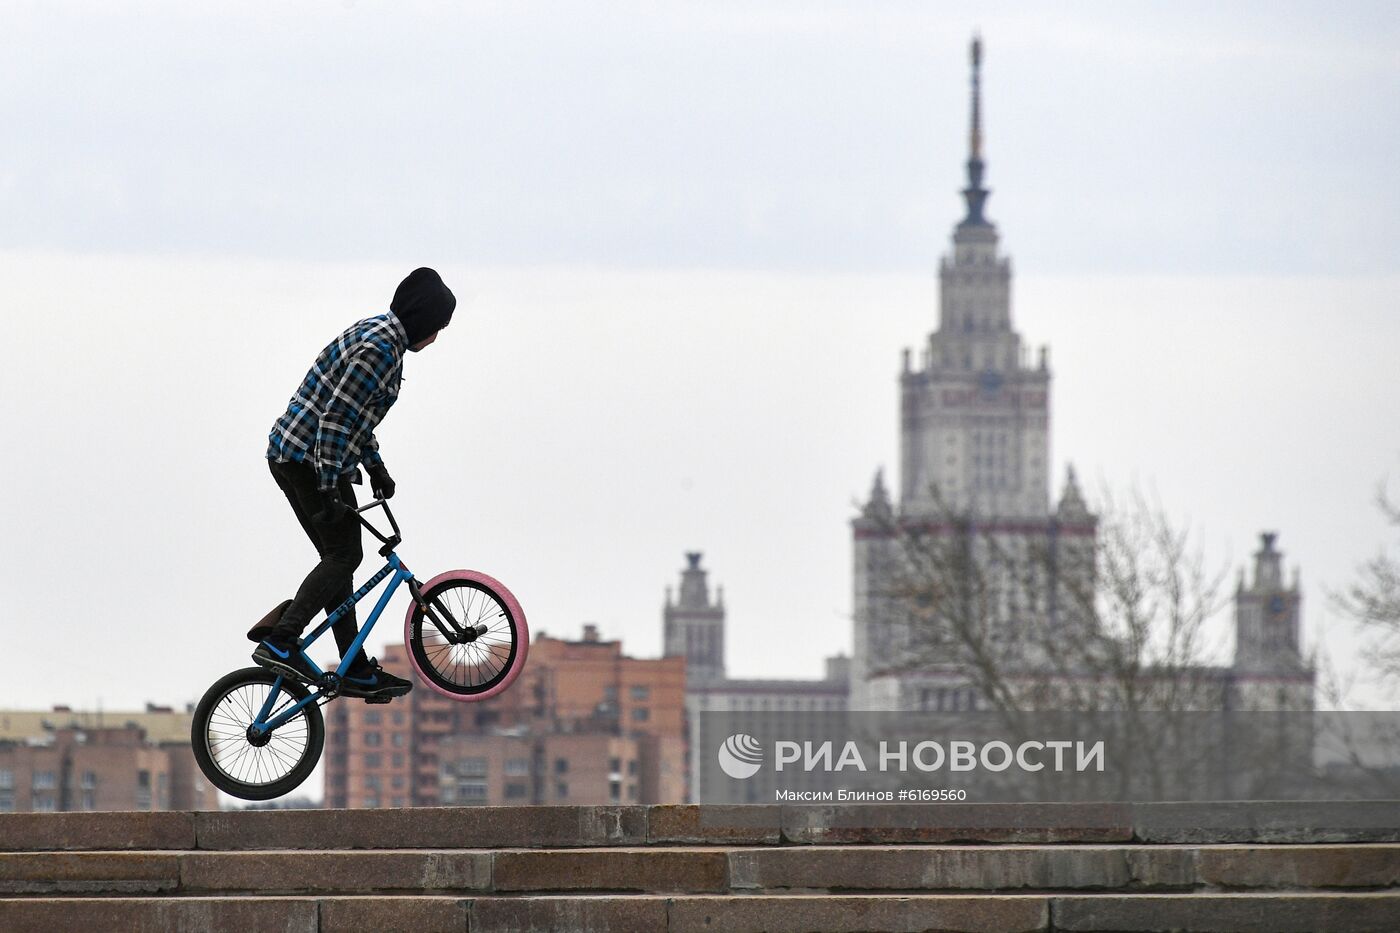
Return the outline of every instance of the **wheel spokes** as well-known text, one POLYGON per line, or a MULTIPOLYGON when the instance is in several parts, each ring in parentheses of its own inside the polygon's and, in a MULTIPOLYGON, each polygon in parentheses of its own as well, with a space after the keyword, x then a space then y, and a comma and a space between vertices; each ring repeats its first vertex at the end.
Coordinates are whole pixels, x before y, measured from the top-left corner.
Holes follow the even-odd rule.
POLYGON ((445 684, 469 692, 479 692, 499 681, 509 669, 516 650, 516 629, 508 610, 491 591, 466 581, 452 584, 434 594, 434 600, 439 601, 451 611, 455 621, 465 629, 481 629, 483 633, 470 642, 453 644, 442 638, 430 621, 424 619, 421 611, 415 615, 414 633, 418 641, 419 656, 430 671, 445 684))
MULTIPOLYGON (((205 741, 210 759, 218 770, 235 782, 253 786, 271 784, 287 776, 304 760, 310 749, 309 725, 305 713, 299 713, 272 733, 265 744, 258 746, 249 741, 247 731, 267 698, 272 684, 254 682, 237 685, 215 703, 205 729, 205 741)), ((285 699, 278 703, 272 715, 277 715, 294 705, 296 698, 284 691, 285 699)))

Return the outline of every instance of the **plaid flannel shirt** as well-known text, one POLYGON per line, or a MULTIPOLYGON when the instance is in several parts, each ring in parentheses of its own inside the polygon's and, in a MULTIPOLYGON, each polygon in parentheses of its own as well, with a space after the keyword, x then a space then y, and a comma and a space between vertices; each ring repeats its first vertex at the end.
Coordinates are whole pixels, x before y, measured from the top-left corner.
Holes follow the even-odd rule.
POLYGON ((269 434, 268 460, 310 462, 317 474, 319 489, 333 489, 342 474, 354 472, 358 481, 358 463, 370 468, 382 462, 373 431, 397 398, 402 377, 402 363, 407 344, 407 333, 396 315, 389 313, 357 322, 322 351, 269 434))

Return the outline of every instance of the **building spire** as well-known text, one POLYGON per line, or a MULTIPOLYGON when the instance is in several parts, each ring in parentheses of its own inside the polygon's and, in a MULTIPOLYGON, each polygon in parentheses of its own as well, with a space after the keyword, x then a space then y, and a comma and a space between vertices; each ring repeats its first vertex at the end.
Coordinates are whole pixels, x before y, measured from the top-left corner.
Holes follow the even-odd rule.
POLYGON ((972 98, 970 146, 970 159, 980 160, 981 156, 980 86, 980 75, 981 49, 980 36, 975 35, 971 48, 972 76, 971 80, 972 98))
POLYGON ((982 135, 980 101, 980 70, 982 54, 980 35, 974 35, 971 47, 971 110, 970 153, 967 163, 968 187, 962 191, 967 203, 967 216, 959 226, 985 226, 990 224, 983 215, 984 204, 990 192, 982 186, 985 164, 982 157, 982 135))

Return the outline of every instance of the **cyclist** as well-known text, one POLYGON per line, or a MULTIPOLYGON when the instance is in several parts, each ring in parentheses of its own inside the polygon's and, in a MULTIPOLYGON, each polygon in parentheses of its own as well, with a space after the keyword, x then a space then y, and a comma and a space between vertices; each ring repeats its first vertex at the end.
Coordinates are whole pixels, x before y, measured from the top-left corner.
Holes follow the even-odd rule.
MULTIPOLYGON (((373 432, 398 396, 405 350, 417 352, 432 344, 451 319, 457 301, 435 270, 419 267, 400 282, 387 313, 357 322, 322 350, 271 431, 266 457, 272 474, 320 557, 269 635, 254 650, 255 663, 310 683, 317 678, 299 649, 299 639, 313 614, 323 607, 329 614, 351 596, 353 574, 363 558, 353 485, 362 482, 359 467, 364 465, 375 498, 392 498, 396 487, 384 464, 373 432)), ((361 649, 341 682, 341 694, 383 700, 409 693, 412 683, 386 672, 361 649)), ((352 608, 334 624, 333 633, 343 658, 359 632, 352 608)))

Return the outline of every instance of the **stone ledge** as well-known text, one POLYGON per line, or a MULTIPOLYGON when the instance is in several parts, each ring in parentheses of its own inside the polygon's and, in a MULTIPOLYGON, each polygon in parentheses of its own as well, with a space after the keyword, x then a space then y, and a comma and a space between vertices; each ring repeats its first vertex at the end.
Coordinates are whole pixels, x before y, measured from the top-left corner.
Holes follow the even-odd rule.
POLYGON ((1342 845, 1244 845, 1204 846, 1115 844, 831 846, 609 846, 592 848, 471 850, 461 849, 152 851, 0 853, 0 894, 172 893, 210 895, 234 893, 272 896, 414 892, 633 892, 656 893, 1004 892, 1071 893, 1095 889, 1130 892, 1262 890, 1267 891, 1400 887, 1400 843, 1342 845))
POLYGON ((197 852, 181 854, 179 862, 180 891, 187 892, 213 893, 254 891, 261 895, 381 892, 386 891, 491 891, 492 852, 415 850, 411 851, 285 851, 197 852))
POLYGON ((450 848, 557 847, 645 844, 647 815, 644 807, 541 807, 459 807, 388 809, 200 812, 194 816, 197 847, 204 850, 281 849, 450 848))
POLYGON ((1010 843, 1102 843, 1131 841, 1134 835, 1128 805, 1056 803, 1034 804, 954 804, 784 805, 780 811, 783 841, 796 844, 809 844, 1010 843))
MULTIPOLYGON (((668 930, 668 898, 644 896, 601 897, 537 896, 527 897, 477 898, 469 904, 468 929, 473 933, 553 933, 558 930, 573 933, 661 933, 668 930)), ((716 933, 724 928, 713 928, 707 933, 716 933)))
POLYGON ((0 928, 10 933, 84 929, 163 933, 168 930, 198 930, 207 933, 243 933, 248 930, 275 930, 300 933, 367 929, 491 933, 527 931, 716 933, 822 931, 837 933, 919 930, 965 933, 1045 933, 1049 931, 1140 933, 1356 933, 1393 930, 1400 913, 1400 893, 1373 893, 1156 895, 1152 894, 1038 895, 645 895, 436 897, 432 896, 288 897, 0 898, 0 928))
POLYGON ((1107 889, 1191 889, 1196 883, 1195 850, 1167 847, 1143 851, 1119 845, 985 846, 797 847, 730 851, 730 878, 734 890, 773 891, 785 889, 839 891, 985 891, 1107 889))
POLYGON ((1287 844, 1316 843, 1400 842, 1400 801, 1251 801, 1243 803, 1140 803, 1131 805, 1131 818, 1135 840, 1148 843, 1264 843, 1287 844))
POLYGON ((1250 894, 1131 895, 1055 896, 1049 900, 1054 930, 1087 933, 1167 933, 1365 933, 1395 930, 1400 913, 1400 893, 1250 894))
POLYGON ((727 897, 675 897, 670 900, 668 930, 674 933, 793 933, 816 930, 831 933, 901 931, 914 930, 953 933, 1039 933, 1048 929, 1049 911, 1046 897, 1027 895, 915 895, 911 896, 873 895, 814 896, 802 895, 746 895, 727 897))
POLYGON ((113 812, 14 813, 0 814, 0 851, 138 850, 193 849, 195 839, 195 814, 188 812, 156 812, 119 811, 113 812))
POLYGON ((776 845, 781 842, 781 808, 777 805, 654 805, 647 808, 648 843, 653 845, 738 844, 776 845))
MULTIPOLYGON (((1400 887, 1400 844, 1357 843, 1342 845, 1239 845, 1200 847, 1196 855, 1196 874, 1200 884, 1222 888, 1283 889, 1400 887)), ((1395 925, 1400 928, 1400 916, 1395 925)))
POLYGON ((729 888, 729 858, 725 850, 672 849, 652 848, 648 849, 531 851, 499 852, 493 854, 492 885, 496 892, 553 891, 625 891, 645 893, 692 892, 726 892, 729 888))
POLYGON ((168 933, 173 930, 207 933, 246 933, 253 930, 275 930, 281 933, 319 933, 318 902, 311 899, 196 898, 102 898, 0 899, 0 928, 9 933, 49 933, 87 929, 95 931, 120 931, 124 933, 168 933))
POLYGON ((471 902, 467 899, 426 896, 390 897, 364 897, 320 898, 319 903, 319 933, 354 933, 400 931, 407 933, 466 933, 471 902))
POLYGON ((129 852, 80 852, 0 853, 0 894, 152 893, 177 890, 180 880, 179 855, 172 852, 133 851, 129 852))
POLYGON ((1400 842, 1400 801, 1252 802, 1245 803, 822 805, 423 808, 388 810, 321 810, 0 814, 0 852, 57 851, 311 849, 426 848, 558 848, 611 846, 737 845, 1082 844, 1118 843, 1173 844, 1300 844, 1400 842))

